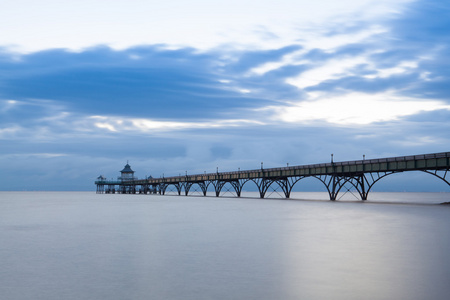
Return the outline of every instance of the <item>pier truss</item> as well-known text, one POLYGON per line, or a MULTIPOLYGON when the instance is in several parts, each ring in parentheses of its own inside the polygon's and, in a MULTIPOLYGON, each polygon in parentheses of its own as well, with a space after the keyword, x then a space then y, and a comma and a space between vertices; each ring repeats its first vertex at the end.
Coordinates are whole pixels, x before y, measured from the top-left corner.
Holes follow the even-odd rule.
POLYGON ((314 178, 322 182, 328 192, 330 201, 339 200, 338 195, 344 190, 354 189, 358 194, 361 200, 367 200, 368 195, 374 185, 381 180, 391 174, 414 171, 421 171, 434 176, 450 185, 450 152, 431 154, 351 161, 295 166, 276 168, 238 171, 168 177, 120 181, 108 181, 104 180, 96 181, 97 193, 125 193, 156 194, 165 195, 168 190, 174 191, 179 195, 191 195, 195 193, 206 196, 209 189, 213 189, 217 198, 226 192, 234 193, 236 197, 241 197, 243 188, 246 184, 253 182, 258 190, 260 198, 264 198, 270 190, 281 190, 282 195, 286 198, 290 198, 293 188, 297 183, 306 178, 314 178))

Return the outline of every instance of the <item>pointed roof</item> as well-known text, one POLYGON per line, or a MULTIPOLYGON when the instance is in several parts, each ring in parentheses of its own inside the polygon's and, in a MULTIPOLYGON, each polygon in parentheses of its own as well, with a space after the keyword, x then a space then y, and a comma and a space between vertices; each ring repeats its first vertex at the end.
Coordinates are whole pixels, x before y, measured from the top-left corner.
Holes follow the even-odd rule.
POLYGON ((122 171, 119 172, 124 173, 134 173, 134 172, 131 168, 129 164, 127 163, 122 171))

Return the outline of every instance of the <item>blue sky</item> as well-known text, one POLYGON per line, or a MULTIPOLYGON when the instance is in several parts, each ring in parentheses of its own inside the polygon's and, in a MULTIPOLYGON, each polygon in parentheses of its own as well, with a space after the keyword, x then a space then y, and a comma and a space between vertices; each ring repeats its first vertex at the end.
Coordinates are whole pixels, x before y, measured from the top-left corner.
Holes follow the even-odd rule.
MULTIPOLYGON (((450 151, 450 4, 446 1, 379 0, 313 1, 169 1, 54 1, 4 0, 0 12, 0 153, 1 175, 0 190, 94 190, 93 182, 99 174, 115 178, 128 159, 138 177, 210 172, 258 168, 263 160, 265 167, 328 162, 332 152, 336 161, 394 156, 450 151)), ((448 186, 429 177, 414 174, 385 180, 385 190, 448 190, 448 186)))

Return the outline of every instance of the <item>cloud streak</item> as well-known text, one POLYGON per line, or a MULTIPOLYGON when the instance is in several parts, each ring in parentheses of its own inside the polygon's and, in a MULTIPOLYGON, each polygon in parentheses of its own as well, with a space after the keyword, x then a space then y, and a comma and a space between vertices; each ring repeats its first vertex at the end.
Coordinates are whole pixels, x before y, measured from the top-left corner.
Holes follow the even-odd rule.
POLYGON ((344 95, 335 97, 321 97, 320 95, 315 99, 308 101, 303 101, 296 105, 285 107, 268 107, 263 110, 273 111, 274 119, 294 123, 305 123, 317 121, 322 121, 339 125, 367 125, 379 122, 384 122, 395 121, 406 116, 419 114, 423 112, 443 110, 450 111, 450 105, 442 101, 438 101, 427 99, 418 100, 411 98, 404 98, 393 95, 388 92, 386 93, 374 94, 348 93, 344 95))

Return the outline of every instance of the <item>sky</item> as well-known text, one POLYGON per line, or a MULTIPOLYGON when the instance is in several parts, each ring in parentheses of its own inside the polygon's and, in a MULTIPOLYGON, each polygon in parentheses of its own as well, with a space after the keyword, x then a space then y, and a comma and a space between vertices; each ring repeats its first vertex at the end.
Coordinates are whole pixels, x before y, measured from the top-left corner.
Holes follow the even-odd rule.
MULTIPOLYGON (((218 1, 69 0, 2 0, 0 8, 0 190, 95 190, 94 181, 100 174, 115 179, 128 161, 138 178, 154 177, 260 168, 262 161, 265 168, 329 162, 332 153, 335 161, 366 159, 450 151, 450 4, 443 0, 343 0, 218 1)), ((378 183, 380 191, 449 191, 448 185, 432 176, 414 173, 390 175, 378 183)))

